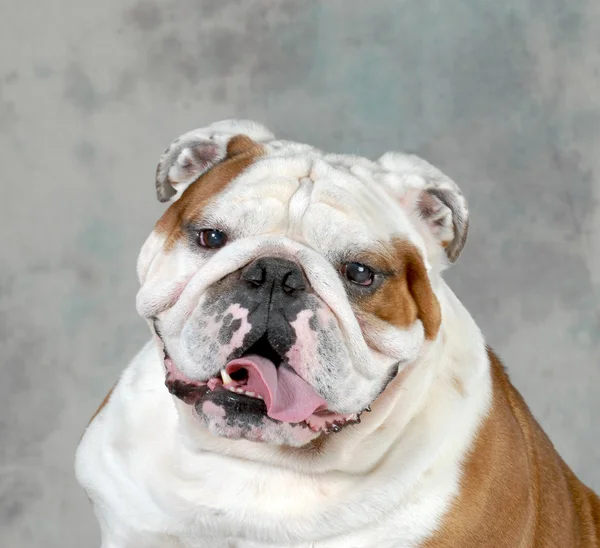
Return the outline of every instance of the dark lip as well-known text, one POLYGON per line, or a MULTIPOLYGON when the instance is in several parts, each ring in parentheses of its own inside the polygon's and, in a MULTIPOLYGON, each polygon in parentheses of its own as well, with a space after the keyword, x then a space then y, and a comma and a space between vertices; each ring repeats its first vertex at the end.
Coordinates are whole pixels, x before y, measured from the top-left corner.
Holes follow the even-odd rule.
POLYGON ((253 415, 262 418, 267 418, 273 422, 277 423, 281 422, 267 416, 267 409, 264 401, 259 399, 225 390, 220 387, 213 391, 208 391, 194 406, 197 412, 201 413, 201 407, 204 402, 209 401, 223 408, 227 412, 242 415, 253 415))
POLYGON ((170 393, 187 404, 194 405, 206 395, 211 390, 205 385, 197 386, 199 385, 190 384, 180 380, 171 380, 168 372, 165 377, 165 385, 170 393))
POLYGON ((195 407, 199 413, 202 405, 205 401, 209 401, 228 409, 232 412, 243 413, 250 413, 267 417, 274 422, 281 422, 268 417, 265 402, 262 400, 226 390, 219 386, 212 390, 205 385, 199 386, 187 383, 180 380, 170 380, 168 372, 165 378, 165 385, 170 393, 187 404, 195 407))

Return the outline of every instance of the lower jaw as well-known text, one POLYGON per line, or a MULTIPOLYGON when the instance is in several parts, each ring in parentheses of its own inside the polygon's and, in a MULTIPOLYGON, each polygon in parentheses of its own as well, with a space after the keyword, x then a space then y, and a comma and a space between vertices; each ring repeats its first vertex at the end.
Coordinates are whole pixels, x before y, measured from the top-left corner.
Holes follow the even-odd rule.
MULTIPOLYGON (((208 418, 212 415, 228 414, 227 407, 231 412, 230 422, 235 422, 235 417, 245 414, 248 423, 248 416, 253 417, 249 422, 256 422, 263 419, 268 425, 288 426, 295 431, 305 430, 308 438, 313 439, 319 435, 337 433, 347 426, 360 423, 361 412, 349 415, 339 415, 328 412, 322 412, 312 415, 304 421, 294 423, 279 421, 268 416, 265 404, 262 400, 245 396, 246 405, 238 403, 225 406, 219 397, 229 393, 224 387, 219 386, 211 390, 208 383, 204 383, 194 386, 178 381, 170 381, 168 374, 165 383, 170 393, 195 409, 195 414, 202 419, 203 415, 208 418), (203 411, 206 403, 213 405, 212 413, 203 411)), ((232 390, 230 392, 236 393, 238 391, 232 390)))

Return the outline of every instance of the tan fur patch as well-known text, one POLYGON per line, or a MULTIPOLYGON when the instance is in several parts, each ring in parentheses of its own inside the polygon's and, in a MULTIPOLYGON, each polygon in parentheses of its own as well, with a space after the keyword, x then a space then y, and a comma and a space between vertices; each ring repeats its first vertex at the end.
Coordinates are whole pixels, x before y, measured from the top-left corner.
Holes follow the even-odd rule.
POLYGON ((184 191, 179 199, 170 206, 156 224, 155 229, 158 233, 169 234, 164 246, 166 251, 173 248, 176 242, 185 237, 182 229, 185 224, 199 218, 203 209, 209 201, 222 191, 234 179, 246 170, 264 151, 263 147, 245 135, 234 136, 228 143, 226 158, 202 175, 184 191))
POLYGON ((96 417, 108 403, 113 392, 116 386, 116 383, 109 391, 103 400, 98 408, 94 413, 88 423, 88 427, 96 417))
POLYGON ((420 254, 415 246, 405 240, 396 240, 385 253, 374 254, 365 258, 365 263, 373 265, 393 273, 372 296, 362 299, 359 304, 362 311, 375 316, 384 321, 401 328, 409 328, 418 318, 422 321, 425 331, 425 337, 429 340, 435 339, 441 322, 441 313, 439 305, 431 287, 425 266, 420 254))
POLYGON ((453 375, 452 380, 452 384, 453 386, 460 396, 464 397, 465 395, 465 391, 463 382, 457 377, 453 375))
POLYGON ((439 530, 421 548, 487 548, 491 547, 502 548, 526 547, 531 548, 596 548, 600 546, 600 499, 577 479, 557 453, 549 440, 531 414, 522 398, 512 385, 498 358, 489 350, 493 383, 493 403, 489 414, 481 426, 474 444, 464 463, 460 491, 439 530))

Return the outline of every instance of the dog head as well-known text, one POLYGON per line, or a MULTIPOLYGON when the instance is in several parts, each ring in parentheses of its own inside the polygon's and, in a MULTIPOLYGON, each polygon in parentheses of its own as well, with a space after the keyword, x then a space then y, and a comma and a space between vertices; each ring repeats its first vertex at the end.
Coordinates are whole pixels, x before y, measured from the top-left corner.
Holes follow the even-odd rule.
POLYGON ((171 203, 143 247, 137 264, 141 288, 136 302, 139 313, 149 321, 163 354, 167 386, 214 435, 296 446, 356 423, 396 374, 415 360, 424 346, 436 340, 442 316, 434 290, 437 273, 458 257, 467 235, 467 203, 454 183, 431 165, 412 155, 388 153, 375 162, 360 157, 328 154, 304 144, 275 140, 267 129, 253 122, 230 120, 184 134, 169 147, 159 162, 156 181, 158 198, 171 203))

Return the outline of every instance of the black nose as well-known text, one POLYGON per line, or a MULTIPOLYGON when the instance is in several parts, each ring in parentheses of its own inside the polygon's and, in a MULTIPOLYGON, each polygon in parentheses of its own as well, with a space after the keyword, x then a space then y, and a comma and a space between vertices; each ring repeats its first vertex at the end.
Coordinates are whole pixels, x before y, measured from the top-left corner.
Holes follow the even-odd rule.
POLYGON ((285 293, 289 295, 295 295, 307 290, 308 283, 301 268, 297 263, 284 259, 273 257, 263 257, 256 260, 245 268, 242 274, 242 278, 252 286, 257 288, 264 287, 273 287, 273 289, 280 289, 285 293))

